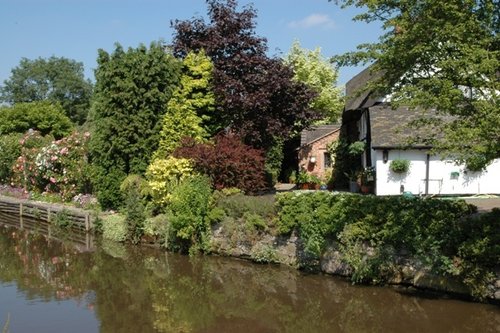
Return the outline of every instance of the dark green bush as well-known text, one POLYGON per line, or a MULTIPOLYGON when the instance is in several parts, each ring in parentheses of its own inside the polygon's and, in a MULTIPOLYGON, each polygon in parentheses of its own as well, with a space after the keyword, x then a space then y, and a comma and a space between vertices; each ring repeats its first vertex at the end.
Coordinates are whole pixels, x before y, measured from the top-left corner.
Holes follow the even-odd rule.
POLYGON ((0 184, 8 184, 12 175, 12 169, 17 159, 21 154, 21 146, 20 141, 23 135, 18 133, 12 133, 14 134, 5 135, 0 137, 0 184))
POLYGON ((146 218, 146 212, 144 200, 144 197, 147 192, 147 181, 140 176, 135 174, 127 176, 120 186, 121 193, 125 199, 125 204, 123 209, 126 219, 128 234, 128 238, 132 243, 137 244, 144 233, 144 225, 146 218))
POLYGON ((95 193, 102 208, 105 209, 118 208, 122 206, 124 199, 120 190, 120 185, 127 176, 125 172, 119 168, 111 166, 108 168, 101 167, 94 164, 92 167, 92 185, 95 193))
POLYGON ((125 50, 118 43, 113 52, 109 53, 103 50, 98 51, 97 67, 95 71, 95 85, 93 106, 89 114, 88 124, 92 135, 89 147, 91 160, 97 171, 93 177, 101 206, 106 209, 118 209, 122 202, 119 186, 128 174, 144 174, 151 161, 152 154, 157 150, 162 122, 161 121, 172 93, 178 86, 181 63, 166 51, 162 43, 153 42, 149 48, 143 45, 125 50))
POLYGON ((283 149, 284 147, 284 143, 282 139, 275 140, 273 145, 268 148, 265 154, 265 167, 267 182, 272 185, 276 184, 281 171, 281 168, 284 157, 284 153, 283 149))
POLYGON ((188 248, 197 250, 198 249, 203 250, 206 244, 209 225, 206 217, 208 212, 210 199, 212 193, 210 179, 202 174, 184 179, 173 191, 171 200, 167 208, 167 213, 169 221, 175 236, 178 240, 183 251, 188 248))
POLYGON ((496 278, 493 272, 500 262, 500 209, 494 208, 490 213, 483 214, 478 217, 470 217, 458 226, 460 227, 459 237, 457 237, 458 249, 458 254, 455 258, 454 264, 457 269, 456 273, 462 277, 464 282, 470 287, 474 296, 480 298, 487 292, 486 285, 496 278))
POLYGON ((395 253, 403 251, 414 257, 438 274, 460 276, 465 284, 470 286, 475 296, 479 297, 485 293, 485 286, 493 277, 493 269, 500 261, 500 209, 478 217, 470 217, 475 211, 475 207, 460 200, 456 201, 399 197, 380 197, 349 194, 332 194, 328 192, 298 193, 289 192, 278 195, 276 204, 278 212, 277 230, 281 233, 288 233, 295 229, 304 241, 307 252, 318 256, 324 250, 325 240, 329 238, 338 240, 345 259, 354 268, 353 281, 378 281, 383 280, 385 272, 393 262, 395 253), (367 246, 372 248, 374 253, 367 257, 367 246))

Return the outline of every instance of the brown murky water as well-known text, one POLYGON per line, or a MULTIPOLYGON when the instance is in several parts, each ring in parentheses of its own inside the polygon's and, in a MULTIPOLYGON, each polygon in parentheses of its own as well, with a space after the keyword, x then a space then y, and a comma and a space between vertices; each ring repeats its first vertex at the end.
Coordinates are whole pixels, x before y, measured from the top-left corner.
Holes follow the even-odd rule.
POLYGON ((201 256, 193 258, 154 250, 107 243, 89 247, 89 241, 68 240, 54 232, 62 241, 56 241, 44 235, 44 231, 29 233, 2 226, 0 230, 0 332, 10 316, 8 328, 11 333, 26 332, 288 332, 500 332, 500 306, 413 295, 387 287, 352 286, 348 282, 329 276, 307 275, 286 267, 259 265, 227 258, 201 256))

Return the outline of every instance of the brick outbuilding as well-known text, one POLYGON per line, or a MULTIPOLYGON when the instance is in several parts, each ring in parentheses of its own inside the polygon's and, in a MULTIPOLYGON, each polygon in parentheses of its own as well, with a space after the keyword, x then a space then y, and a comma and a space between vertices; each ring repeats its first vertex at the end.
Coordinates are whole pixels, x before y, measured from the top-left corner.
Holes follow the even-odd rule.
POLYGON ((302 131, 301 136, 301 144, 298 150, 298 154, 299 170, 306 170, 310 175, 315 175, 323 179, 330 175, 325 175, 325 170, 333 166, 333 160, 327 150, 327 145, 334 141, 338 140, 340 132, 340 125, 320 125, 307 130, 302 131))

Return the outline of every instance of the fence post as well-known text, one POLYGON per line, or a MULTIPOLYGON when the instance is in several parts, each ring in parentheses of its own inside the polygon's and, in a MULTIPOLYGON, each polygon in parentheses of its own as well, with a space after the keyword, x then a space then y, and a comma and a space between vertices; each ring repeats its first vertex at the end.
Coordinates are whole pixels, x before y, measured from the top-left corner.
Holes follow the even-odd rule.
POLYGON ((51 209, 49 208, 47 208, 47 222, 50 223, 51 221, 51 209))
POLYGON ((23 204, 22 201, 19 205, 19 209, 20 223, 20 229, 23 229, 24 228, 23 221, 23 204))
POLYGON ((90 228, 89 217, 89 213, 86 213, 85 218, 85 229, 87 233, 89 232, 90 228))

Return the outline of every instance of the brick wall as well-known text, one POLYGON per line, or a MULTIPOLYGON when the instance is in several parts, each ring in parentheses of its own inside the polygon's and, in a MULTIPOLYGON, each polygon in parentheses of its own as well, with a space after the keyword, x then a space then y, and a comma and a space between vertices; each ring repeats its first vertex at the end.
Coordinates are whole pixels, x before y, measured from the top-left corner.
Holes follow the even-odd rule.
POLYGON ((325 171, 324 167, 325 163, 325 153, 327 153, 326 148, 328 144, 338 139, 339 137, 340 131, 336 131, 308 145, 304 146, 300 148, 298 154, 299 166, 299 170, 306 170, 308 173, 313 174, 321 178, 325 177, 325 171), (312 156, 315 156, 316 159, 316 163, 311 163, 310 161, 312 156))

